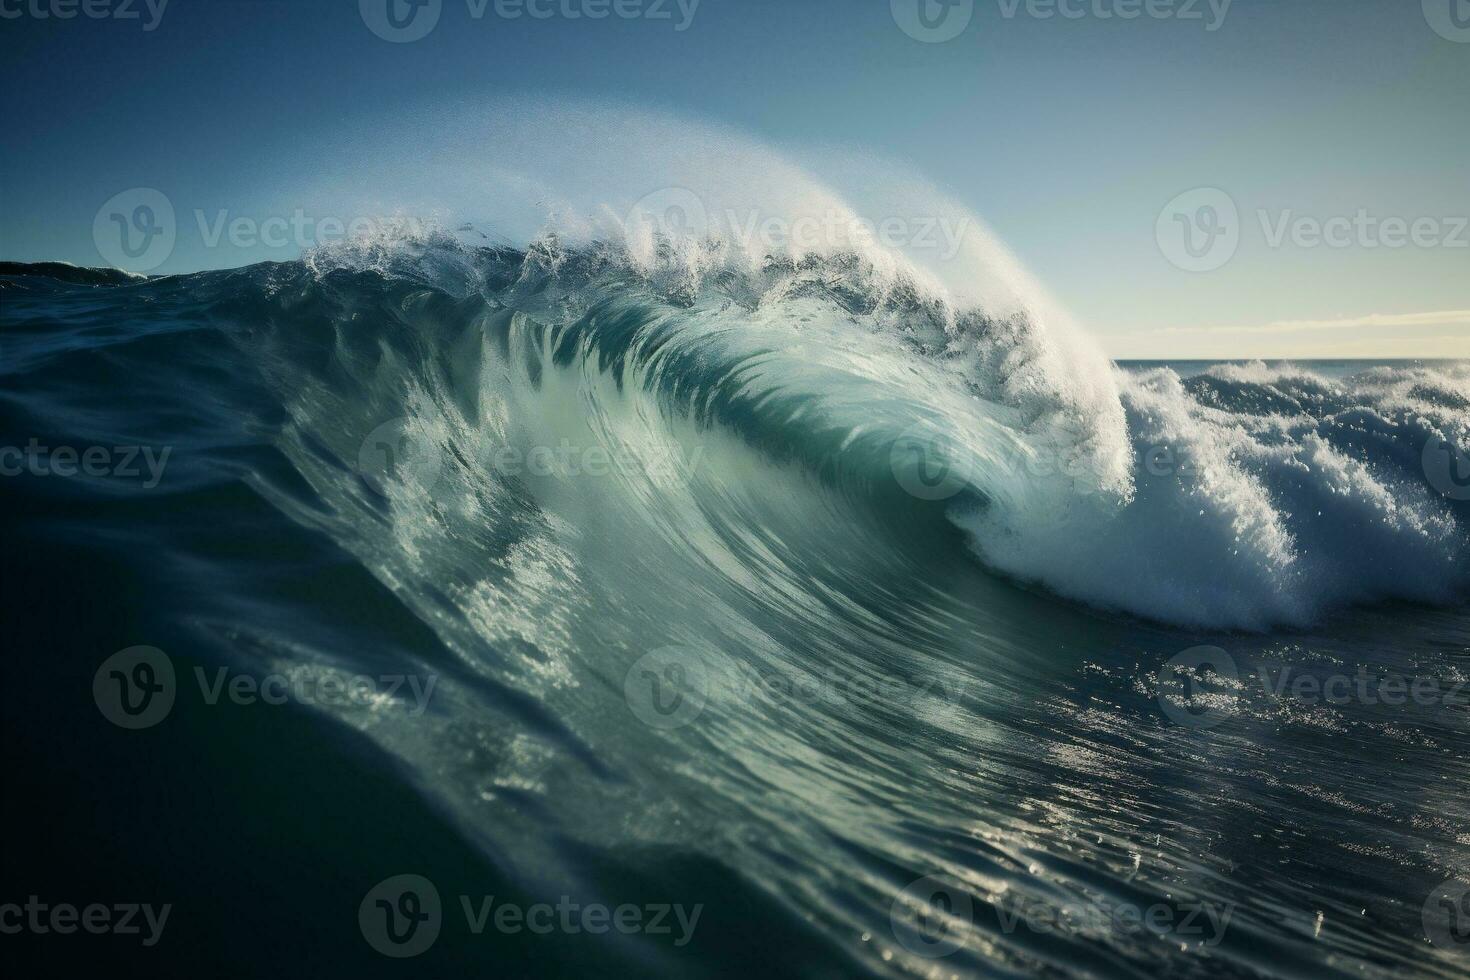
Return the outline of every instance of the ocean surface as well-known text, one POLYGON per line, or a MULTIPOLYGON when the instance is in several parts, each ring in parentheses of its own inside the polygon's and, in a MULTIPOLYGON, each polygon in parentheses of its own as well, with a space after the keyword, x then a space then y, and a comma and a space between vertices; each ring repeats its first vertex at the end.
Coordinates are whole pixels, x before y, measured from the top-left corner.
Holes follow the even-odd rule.
POLYGON ((1089 364, 1029 319, 958 308, 842 254, 745 265, 643 266, 598 246, 479 247, 431 236, 318 249, 297 261, 153 278, 60 265, 0 266, 0 492, 3 496, 5 832, 6 895, 172 905, 156 945, 6 935, 14 961, 61 973, 78 957, 197 975, 1387 977, 1465 977, 1470 954, 1470 362, 1089 364), (560 917, 548 933, 476 915, 489 905, 636 908, 626 919, 560 917))

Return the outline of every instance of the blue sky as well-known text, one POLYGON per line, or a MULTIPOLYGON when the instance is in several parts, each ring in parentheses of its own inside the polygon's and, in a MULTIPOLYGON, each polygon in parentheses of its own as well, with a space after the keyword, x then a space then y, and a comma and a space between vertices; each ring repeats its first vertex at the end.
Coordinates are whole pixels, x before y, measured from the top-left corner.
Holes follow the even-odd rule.
POLYGON ((314 0, 132 0, 86 0, 94 17, 66 0, 0 0, 0 85, 6 93, 0 163, 0 258, 103 264, 92 232, 99 207, 133 187, 158 188, 179 211, 177 242, 155 272, 179 272, 292 256, 294 247, 210 245, 191 215, 247 212, 250 198, 272 182, 332 171, 347 151, 333 134, 418 112, 422 105, 520 97, 610 97, 736 127, 779 147, 854 147, 880 156, 932 183, 980 214, 1054 296, 1118 356, 1470 356, 1470 0, 1095 0, 683 0, 617 0, 624 17, 594 0, 535 0, 538 18, 512 0, 440 0, 436 24, 419 40, 391 44, 369 28, 374 1, 314 0), (937 24, 944 41, 918 40, 900 24, 937 24))

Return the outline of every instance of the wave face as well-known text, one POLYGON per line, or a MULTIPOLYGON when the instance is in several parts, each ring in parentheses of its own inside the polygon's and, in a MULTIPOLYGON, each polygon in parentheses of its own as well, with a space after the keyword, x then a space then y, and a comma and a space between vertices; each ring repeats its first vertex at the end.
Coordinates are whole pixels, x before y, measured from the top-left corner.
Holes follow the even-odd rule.
MULTIPOLYGON (((474 375, 433 360, 432 351, 396 354, 348 396, 324 393, 336 418, 360 417, 340 451, 349 470, 366 431, 389 407, 432 459, 433 484, 394 491, 421 501, 458 493, 464 506, 486 495, 483 474, 542 448, 656 450, 677 465, 691 514, 724 497, 723 456, 707 457, 706 436, 748 447, 767 465, 816 483, 816 493, 858 505, 886 530, 952 523, 976 560, 991 572, 1098 608, 1177 626, 1231 630, 1310 626, 1333 608, 1392 600, 1447 606, 1464 600, 1470 583, 1469 509, 1456 481, 1470 433, 1470 370, 1456 362, 1379 367, 1335 379, 1292 366, 1222 365, 1185 379, 1172 370, 1110 367, 1092 352, 1064 359, 1046 325, 1024 311, 1003 315, 963 306, 902 270, 883 269, 859 252, 775 258, 754 270, 724 242, 701 242, 697 257, 660 239, 661 254, 648 261, 618 245, 566 246, 553 237, 527 249, 474 249, 438 235, 325 249, 307 260, 313 284, 367 274, 455 299, 460 306, 443 312, 444 352, 476 344, 474 375)), ((421 336, 419 321, 404 314, 401 330, 421 336)), ((645 498, 667 487, 626 487, 645 498)))
MULTIPOLYGON (((1341 370, 1225 364, 1191 376, 1163 367, 1124 369, 1066 350, 1034 315, 979 309, 854 251, 749 260, 716 240, 691 248, 661 239, 640 259, 622 241, 487 248, 429 234, 349 243, 288 263, 142 280, 11 267, 3 277, 7 443, 171 446, 170 468, 154 486, 88 477, 7 484, 41 542, 74 540, 80 506, 98 554, 149 583, 144 620, 178 631, 176 657, 321 678, 393 668, 433 674, 439 685, 422 714, 400 698, 318 708, 325 731, 356 732, 494 863, 539 895, 591 889, 592 866, 656 874, 684 903, 707 902, 703 949, 742 949, 748 922, 779 923, 789 973, 1374 976, 1455 976, 1455 964, 1422 941, 1418 910, 1437 883, 1466 865, 1463 709, 1395 713, 1364 704, 1303 707, 1251 682, 1259 669, 1401 672, 1464 684, 1468 512, 1449 453, 1467 448, 1467 365, 1444 363, 1341 370), (1227 648, 1237 670, 1225 723, 1191 728, 1161 709, 1159 665, 1198 643, 1227 648), (694 716, 664 715, 640 678, 697 680, 694 716), (1171 923, 1148 935, 1120 927, 1107 909, 1162 907, 1171 923), (719 904, 732 887, 691 860, 751 889, 736 914, 719 904), (951 889, 942 913, 916 899, 919 885, 951 889), (1229 919, 1218 934, 1185 929, 1203 910, 1229 919)), ((718 975, 696 942, 684 959, 658 944, 603 965, 632 974, 718 975)))

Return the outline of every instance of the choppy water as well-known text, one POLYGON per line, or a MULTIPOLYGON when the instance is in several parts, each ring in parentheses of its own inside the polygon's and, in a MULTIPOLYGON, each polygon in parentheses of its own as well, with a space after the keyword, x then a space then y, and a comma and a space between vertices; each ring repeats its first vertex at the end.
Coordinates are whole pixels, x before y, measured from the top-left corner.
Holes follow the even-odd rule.
POLYGON ((376 974, 405 964, 377 955, 356 900, 394 874, 424 874, 441 893, 442 926, 414 967, 656 975, 1464 976, 1470 911, 1454 881, 1470 872, 1467 432, 1470 368, 1464 363, 1074 367, 1035 323, 940 304, 913 281, 882 279, 852 254, 661 276, 605 247, 473 248, 436 237, 322 250, 302 261, 147 280, 62 267, 4 268, 0 417, 18 474, 5 476, 7 651, 28 679, 6 699, 15 791, 51 816, 11 811, 11 823, 58 834, 6 859, 23 888, 104 880, 174 897, 173 949, 243 974, 314 965, 376 974), (702 908, 692 930, 541 936, 469 929, 458 896, 493 894, 523 901, 661 902, 702 908), (175 678, 171 714, 129 733, 99 718, 90 685, 107 655, 140 643, 161 649, 175 678), (205 685, 226 675, 292 679, 285 706, 209 704, 205 685), (329 677, 370 679, 365 697, 322 693, 329 677))

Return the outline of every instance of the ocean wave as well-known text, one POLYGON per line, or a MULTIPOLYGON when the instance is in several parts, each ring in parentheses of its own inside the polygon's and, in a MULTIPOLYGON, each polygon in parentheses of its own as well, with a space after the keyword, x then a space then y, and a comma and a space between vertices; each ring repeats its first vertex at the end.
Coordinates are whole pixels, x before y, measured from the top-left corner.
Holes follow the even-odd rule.
MULTIPOLYGON (((713 427, 736 438, 774 465, 799 467, 824 492, 862 501, 871 519, 895 524, 946 521, 962 531, 974 558, 993 572, 1093 606, 1177 625, 1232 629, 1309 624, 1334 607, 1396 599, 1441 605, 1464 599, 1470 570, 1466 502, 1433 471, 1435 451, 1452 467, 1467 445, 1470 417, 1465 364, 1380 367, 1335 380, 1292 365, 1223 365, 1187 379, 1166 368, 1109 370, 1106 382, 1072 372, 1044 325, 1021 313, 1003 317, 952 305, 917 279, 874 265, 857 252, 818 256, 767 255, 756 271, 711 243, 692 282, 687 253, 662 248, 663 268, 629 257, 624 241, 572 246, 550 235, 525 249, 479 247, 438 233, 383 236, 316 250, 297 263, 186 278, 215 311, 245 328, 239 335, 272 367, 289 410, 315 446, 336 438, 336 466, 357 484, 358 451, 372 429, 392 418, 432 446, 437 495, 458 486, 463 507, 496 495, 488 458, 519 438, 522 451, 562 440, 686 451, 713 427), (322 371, 324 341, 335 369, 322 371)), ((388 491, 395 504, 422 520, 422 507, 411 482, 388 491)), ((738 492, 712 482, 700 488, 714 499, 738 492)))
POLYGON ((875 270, 853 254, 795 261, 770 255, 756 273, 707 261, 698 287, 625 260, 613 244, 575 250, 552 240, 524 252, 418 242, 406 248, 312 256, 307 261, 319 277, 333 268, 364 268, 434 284, 528 318, 543 329, 552 362, 592 364, 702 425, 719 424, 782 462, 794 461, 840 489, 882 494, 887 518, 913 519, 915 511, 942 509, 968 536, 976 557, 993 570, 1090 604, 1179 625, 1250 629, 1311 623, 1332 607, 1392 599, 1444 604, 1464 597, 1467 572, 1464 503, 1431 482, 1424 455, 1433 444, 1452 455, 1466 445, 1465 367, 1457 364, 1377 369, 1336 381, 1290 366, 1224 366, 1185 380, 1169 369, 1112 371, 1108 384, 1072 376, 1053 354, 1054 337, 1023 314, 997 319, 977 310, 947 308, 918 282, 875 270), (914 465, 944 472, 934 494, 915 481, 914 465))

